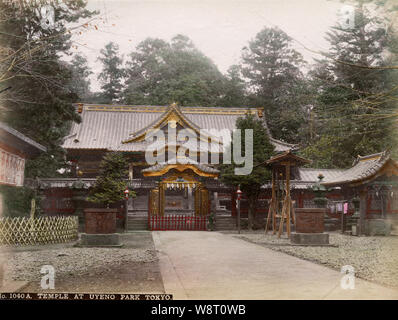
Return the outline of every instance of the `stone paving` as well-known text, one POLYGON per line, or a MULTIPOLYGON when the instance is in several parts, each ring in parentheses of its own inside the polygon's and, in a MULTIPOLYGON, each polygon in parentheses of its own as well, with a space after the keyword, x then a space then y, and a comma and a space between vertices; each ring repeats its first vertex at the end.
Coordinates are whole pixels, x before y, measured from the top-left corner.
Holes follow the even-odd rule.
POLYGON ((398 290, 385 287, 360 279, 355 279, 355 289, 342 289, 341 284, 343 274, 332 269, 251 243, 227 234, 216 232, 168 231, 166 232, 153 232, 154 243, 158 253, 165 292, 174 294, 176 299, 398 299, 398 290))

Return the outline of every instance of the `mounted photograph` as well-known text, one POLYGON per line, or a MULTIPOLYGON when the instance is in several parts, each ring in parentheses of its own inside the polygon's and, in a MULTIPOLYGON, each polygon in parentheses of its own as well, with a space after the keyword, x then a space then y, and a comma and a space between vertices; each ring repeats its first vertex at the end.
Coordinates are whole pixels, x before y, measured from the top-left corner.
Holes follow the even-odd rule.
POLYGON ((67 0, 0 0, 0 302, 14 300, 152 300, 146 312, 151 316, 250 315, 251 300, 398 300, 398 6, 395 0, 67 0), (204 304, 219 299, 223 304, 204 304), (195 307, 182 302, 196 301, 195 307))

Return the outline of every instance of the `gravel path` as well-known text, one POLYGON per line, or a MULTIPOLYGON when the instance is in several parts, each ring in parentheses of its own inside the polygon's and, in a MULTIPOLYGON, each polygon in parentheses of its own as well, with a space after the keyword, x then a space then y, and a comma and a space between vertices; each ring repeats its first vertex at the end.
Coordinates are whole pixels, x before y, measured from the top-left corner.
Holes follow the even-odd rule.
POLYGON ((357 277, 365 279, 394 288, 398 288, 398 236, 382 237, 358 237, 343 235, 336 233, 330 233, 330 243, 334 247, 316 247, 292 246, 286 236, 280 239, 273 235, 261 233, 250 233, 246 232, 242 234, 233 236, 255 243, 260 244, 273 250, 282 252, 307 260, 333 268, 340 271, 342 266, 347 265, 354 266, 357 277))
POLYGON ((95 274, 100 270, 106 270, 131 262, 152 262, 157 260, 156 254, 153 250, 135 249, 93 248, 65 248, 63 249, 46 249, 35 251, 27 251, 10 253, 9 258, 5 265, 5 278, 12 278, 13 280, 32 281, 39 280, 42 276, 39 271, 43 265, 52 265, 55 269, 58 278, 68 275, 73 275, 78 276, 95 274))
POLYGON ((139 239, 134 236, 124 241, 125 246, 121 248, 83 248, 75 247, 71 244, 64 244, 16 248, 12 251, 8 249, 3 255, 6 259, 4 266, 4 278, 31 282, 26 290, 31 292, 42 291, 39 284, 42 276, 40 272, 43 265, 52 265, 55 269, 55 291, 60 292, 131 292, 140 293, 155 292, 159 293, 164 292, 156 252, 154 248, 151 235, 149 233, 145 235, 139 235, 139 239), (141 240, 139 245, 136 243, 141 240))

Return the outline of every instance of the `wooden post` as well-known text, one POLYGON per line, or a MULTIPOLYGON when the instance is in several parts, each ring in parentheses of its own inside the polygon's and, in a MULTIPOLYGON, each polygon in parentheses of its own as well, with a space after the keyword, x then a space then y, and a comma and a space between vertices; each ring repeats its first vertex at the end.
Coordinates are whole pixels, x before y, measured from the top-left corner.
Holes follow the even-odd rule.
MULTIPOLYGON (((277 194, 276 189, 276 185, 279 180, 279 169, 278 171, 276 167, 275 169, 275 173, 274 177, 275 181, 274 190, 274 197, 273 210, 273 214, 272 218, 273 218, 272 222, 273 226, 272 225, 273 231, 273 235, 275 235, 277 231, 277 221, 276 223, 277 216, 279 209, 279 203, 277 194)), ((279 187, 279 182, 278 185, 279 187)))
POLYGON ((159 183, 159 187, 158 208, 158 215, 160 216, 164 216, 164 208, 165 196, 164 183, 159 183))
POLYGON ((276 201, 275 184, 275 171, 273 168, 272 173, 272 195, 271 200, 269 206, 268 214, 266 224, 265 230, 265 234, 266 234, 268 230, 269 222, 271 219, 271 215, 272 217, 272 219, 273 231, 275 226, 274 224, 275 216, 275 205, 274 205, 276 201))
POLYGON ((384 190, 380 190, 381 206, 381 214, 383 219, 385 219, 387 218, 386 213, 387 215, 387 200, 388 198, 387 191, 384 190))
POLYGON ((295 225, 295 207, 296 201, 291 201, 291 205, 292 205, 291 209, 292 221, 293 225, 295 225))
POLYGON ((237 211, 238 227, 238 234, 240 234, 241 228, 240 219, 241 221, 240 216, 240 200, 241 199, 237 198, 237 211))
POLYGON ((267 234, 269 223, 272 212, 272 198, 269 204, 269 208, 266 222, 265 230, 265 234, 267 234))
POLYGON ((366 216, 367 204, 367 190, 364 186, 362 190, 360 190, 360 209, 359 226, 359 230, 358 235, 363 235, 365 230, 364 229, 365 220, 366 216))
POLYGON ((290 231, 291 233, 290 225, 291 209, 290 186, 290 162, 289 162, 285 164, 286 168, 286 192, 285 199, 284 199, 282 211, 280 224, 279 228, 278 237, 280 237, 283 232, 283 229, 284 219, 286 219, 287 226, 286 227, 288 237, 290 237, 290 231))
POLYGON ((286 201, 286 197, 284 201, 283 200, 283 205, 280 220, 281 218, 279 226, 278 238, 280 237, 283 232, 283 226, 286 213, 286 206, 287 202, 286 201))
POLYGON ((128 229, 128 198, 124 200, 124 206, 125 204, 124 213, 125 218, 124 221, 124 231, 127 231, 128 229))
POLYGON ((290 188, 290 164, 289 162, 286 166, 286 189, 287 207, 287 232, 289 239, 290 237, 290 227, 291 211, 291 207, 290 188))
POLYGON ((343 211, 341 213, 341 232, 343 235, 345 231, 344 222, 344 208, 343 211))
POLYGON ((31 201, 30 217, 32 219, 34 219, 35 218, 36 206, 35 198, 32 198, 31 201))

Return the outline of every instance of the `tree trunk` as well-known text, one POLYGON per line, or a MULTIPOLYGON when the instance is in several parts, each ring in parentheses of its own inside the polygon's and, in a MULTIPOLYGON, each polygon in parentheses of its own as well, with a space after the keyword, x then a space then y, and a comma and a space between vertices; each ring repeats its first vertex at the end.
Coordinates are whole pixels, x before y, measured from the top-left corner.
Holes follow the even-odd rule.
POLYGON ((251 232, 253 230, 253 226, 256 214, 255 210, 256 198, 256 197, 251 196, 249 197, 248 198, 249 205, 248 208, 248 228, 251 232))

